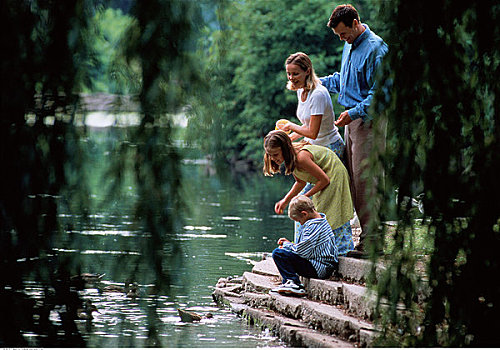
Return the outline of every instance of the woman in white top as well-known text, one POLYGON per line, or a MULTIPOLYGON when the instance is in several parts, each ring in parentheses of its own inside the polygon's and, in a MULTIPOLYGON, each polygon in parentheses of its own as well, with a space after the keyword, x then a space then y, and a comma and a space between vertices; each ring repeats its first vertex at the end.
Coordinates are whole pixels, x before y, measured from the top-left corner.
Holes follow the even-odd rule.
POLYGON ((282 130, 294 132, 289 136, 293 142, 304 136, 304 140, 312 144, 324 146, 331 148, 342 160, 345 145, 334 123, 334 115, 332 101, 328 91, 320 82, 314 71, 310 58, 305 53, 299 52, 291 55, 287 58, 285 64, 288 81, 287 88, 293 91, 297 91, 298 104, 297 111, 297 118, 301 121, 302 125, 298 125, 292 122, 288 122, 281 127, 282 130))
MULTIPOLYGON (((332 102, 329 92, 321 83, 319 79, 316 75, 311 61, 307 54, 301 52, 297 52, 289 56, 285 62, 285 66, 288 80, 287 89, 297 91, 298 105, 296 114, 298 119, 302 122, 301 126, 291 122, 286 123, 279 128, 284 131, 290 131, 294 132, 290 136, 291 140, 295 141, 302 137, 308 142, 312 144, 327 147, 333 150, 342 161, 345 148, 345 144, 334 123, 335 119, 332 102)), ((308 182, 301 194, 304 194, 314 186, 308 182)), ((301 224, 295 222, 295 242, 301 224)))

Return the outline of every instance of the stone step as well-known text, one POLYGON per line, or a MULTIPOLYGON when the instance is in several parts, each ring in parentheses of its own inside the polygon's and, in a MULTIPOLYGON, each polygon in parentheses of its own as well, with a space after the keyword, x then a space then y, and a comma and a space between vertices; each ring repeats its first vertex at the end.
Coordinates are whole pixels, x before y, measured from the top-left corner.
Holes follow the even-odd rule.
POLYGON ((341 304, 345 307, 349 314, 357 316, 367 320, 373 320, 373 318, 377 302, 377 298, 375 293, 365 287, 346 283, 342 283, 342 297, 343 299, 341 304))
POLYGON ((277 294, 271 294, 269 304, 270 309, 292 318, 300 319, 311 327, 315 329, 323 330, 327 333, 348 341, 363 344, 370 344, 375 331, 374 326, 370 323, 345 314, 343 309, 340 309, 335 306, 324 304, 304 298, 300 298, 285 296, 277 294), (365 339, 361 339, 365 335, 370 335, 365 339), (363 335, 360 331, 364 331, 363 335))
MULTIPOLYGON (((236 293, 229 291, 230 287, 224 288, 216 288, 213 295, 215 300, 219 305, 223 304, 231 308, 233 312, 242 316, 248 309, 259 310, 269 310, 279 314, 286 318, 297 320, 303 323, 309 327, 321 331, 326 335, 363 346, 369 346, 375 334, 375 330, 372 324, 349 315, 344 312, 344 308, 326 304, 304 298, 289 297, 274 293, 270 294, 258 292, 241 292, 239 296, 235 296, 236 293)), ((250 278, 255 276, 246 275, 250 278)))
POLYGON ((355 318, 344 313, 343 309, 338 309, 336 306, 324 304, 306 299, 303 299, 301 304, 302 310, 302 321, 316 329, 320 329, 328 333, 351 342, 359 343, 362 347, 370 345, 375 334, 375 329, 371 323, 355 318), (363 339, 364 335, 368 337, 363 339))
POLYGON ((377 333, 372 323, 376 299, 363 284, 373 264, 368 260, 340 257, 339 262, 339 272, 327 280, 301 278, 308 295, 302 299, 268 292, 281 283, 282 279, 271 256, 259 262, 255 263, 251 272, 246 272, 239 278, 221 278, 214 291, 213 296, 217 303, 229 306, 233 312, 247 318, 252 322, 269 328, 289 345, 297 347, 334 347, 371 346, 377 333))
POLYGON ((343 303, 343 295, 342 293, 343 283, 339 281, 326 280, 305 278, 301 277, 302 284, 303 284, 308 294, 308 297, 313 300, 323 301, 324 302, 333 305, 338 305, 343 303))
MULTIPOLYGON (((318 301, 332 305, 340 306, 345 309, 345 313, 368 320, 372 320, 376 303, 376 297, 371 295, 366 287, 337 281, 314 279, 301 278, 307 293, 307 297, 312 300, 318 301)), ((249 272, 245 272, 243 276, 243 290, 246 292, 256 292, 267 293, 281 283, 281 279, 276 276, 267 276, 249 272)))
POLYGON ((244 272, 243 277, 243 289, 250 292, 253 291, 258 292, 267 293, 278 285, 280 284, 280 279, 276 276, 268 276, 257 274, 250 272, 244 272))
POLYGON ((365 298, 366 287, 339 282, 314 279, 303 279, 309 299, 282 296, 278 294, 268 294, 270 290, 280 283, 277 277, 260 275, 248 272, 243 274, 243 296, 245 304, 258 308, 269 308, 289 317, 303 320, 312 327, 322 329, 343 339, 355 342, 361 342, 362 330, 373 332, 373 328, 369 322, 358 320, 355 316, 369 320, 373 313, 370 300, 365 298))
POLYGON ((244 312, 244 317, 250 320, 250 324, 259 324, 263 327, 271 330, 281 339, 286 342, 289 346, 299 348, 353 348, 354 344, 347 342, 336 337, 310 328, 306 323, 297 320, 291 319, 270 310, 249 308, 244 312))
MULTIPOLYGON (((367 281, 372 268, 373 262, 368 259, 363 259, 344 257, 339 257, 339 266, 338 270, 334 275, 345 281, 356 283, 363 284, 367 281)), ((385 268, 380 263, 376 265, 376 277, 380 276, 380 272, 385 268)))
MULTIPOLYGON (((332 278, 339 278, 345 281, 350 282, 364 284, 368 277, 372 266, 372 261, 365 259, 360 259, 344 257, 339 257, 339 268, 332 278)), ((255 264, 252 270, 253 273, 269 276, 280 276, 279 272, 271 256, 267 256, 267 258, 255 264)), ((382 264, 377 264, 377 275, 383 268, 382 264)))
POLYGON ((356 316, 368 320, 372 320, 376 304, 376 297, 366 287, 338 281, 300 278, 308 294, 309 299, 318 301, 332 305, 340 306, 344 308, 348 314, 356 316))
POLYGON ((247 304, 247 300, 265 300, 270 301, 272 297, 268 294, 254 293, 243 293, 246 295, 238 297, 229 296, 225 293, 224 288, 216 288, 213 293, 213 297, 217 304, 227 306, 235 313, 243 317, 247 318, 250 324, 264 328, 270 329, 273 333, 292 347, 305 347, 318 348, 322 347, 339 348, 352 348, 354 344, 317 330, 311 329, 308 324, 300 320, 288 317, 274 311, 264 308, 253 307, 247 304))
POLYGON ((280 274, 272 258, 273 257, 267 257, 267 258, 259 262, 258 262, 253 266, 252 271, 253 273, 262 275, 267 276, 280 276, 280 274))

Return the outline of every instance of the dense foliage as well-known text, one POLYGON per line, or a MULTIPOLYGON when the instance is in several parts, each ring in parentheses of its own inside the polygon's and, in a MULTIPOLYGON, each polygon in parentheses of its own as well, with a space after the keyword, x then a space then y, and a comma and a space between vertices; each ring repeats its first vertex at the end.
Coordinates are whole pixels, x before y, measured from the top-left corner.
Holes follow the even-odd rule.
POLYGON ((384 2, 384 28, 382 34, 391 49, 385 60, 385 79, 374 106, 382 121, 388 122, 388 153, 373 156, 372 171, 377 172, 383 167, 386 171, 386 192, 379 213, 380 221, 387 220, 394 206, 394 188, 398 187, 397 216, 400 221, 394 237, 394 247, 386 270, 377 286, 380 298, 386 298, 390 306, 385 312, 384 342, 397 346, 496 346, 500 344, 498 313, 500 292, 498 251, 500 247, 500 207, 497 203, 500 193, 496 173, 500 166, 500 128, 497 114, 500 110, 500 94, 498 80, 500 69, 500 51, 497 42, 499 29, 488 25, 499 20, 500 6, 492 2, 478 2, 459 5, 452 0, 411 2, 403 1, 384 2), (424 222, 433 250, 422 256, 415 256, 414 213, 407 198, 416 197, 423 194, 424 222), (406 312, 398 312, 398 302, 404 302, 406 312), (423 302, 423 309, 416 302, 423 302), (418 269, 420 263, 426 268, 418 269))
MULTIPOLYGON (((199 56, 208 58, 201 61, 205 68, 207 83, 203 96, 208 96, 209 105, 203 105, 194 100, 189 136, 194 140, 199 141, 205 149, 233 162, 240 159, 252 162, 254 166, 260 166, 262 155, 262 137, 273 128, 277 119, 284 118, 297 121, 295 114, 297 103, 296 93, 286 89, 286 77, 284 63, 289 54, 300 51, 307 53, 311 57, 317 76, 328 75, 340 69, 340 58, 343 45, 326 25, 333 8, 340 3, 323 0, 295 1, 273 1, 259 0, 241 2, 219 2, 218 15, 220 26, 217 30, 208 32, 199 56)), ((368 22, 373 5, 369 2, 356 2, 368 22)), ((339 104, 334 104, 338 114, 340 110, 339 104)))
MULTIPOLYGON (((285 89, 284 61, 289 54, 300 50, 310 55, 319 77, 339 70, 342 44, 325 25, 332 10, 339 3, 323 0, 293 1, 171 1, 93 1, 28 2, 5 0, 1 4, 0 160, 4 172, 0 188, 0 275, 0 312, 9 322, 0 329, 0 345, 27 346, 22 331, 42 335, 36 346, 85 346, 72 317, 79 300, 69 276, 81 272, 80 261, 69 261, 52 248, 60 236, 71 237, 75 222, 60 220, 61 209, 85 217, 91 204, 86 175, 91 169, 82 169, 82 141, 86 131, 74 127, 78 115, 78 92, 102 92, 134 94, 141 105, 141 124, 124 144, 114 145, 116 156, 107 176, 114 179, 108 198, 121 192, 125 168, 133 169, 138 192, 137 223, 150 237, 137 263, 150 267, 158 290, 166 290, 173 281, 171 267, 179 262, 173 233, 183 204, 178 192, 181 176, 177 166, 180 156, 171 141, 172 131, 169 116, 187 105, 191 108, 187 137, 217 158, 261 165, 263 137, 279 118, 295 119, 296 94, 285 89), (26 278, 44 285, 44 294, 35 302, 26 292, 26 278), (48 317, 52 309, 67 309, 63 323, 55 325, 48 317), (203 31, 197 53, 192 35, 206 19, 209 24, 203 31)), ((385 186, 373 200, 373 210, 380 214, 372 226, 373 234, 387 234, 378 229, 384 221, 398 219, 386 271, 372 282, 381 297, 382 345, 407 346, 498 346, 500 282, 498 258, 500 225, 496 169, 500 168, 498 119, 500 58, 496 21, 500 16, 500 5, 488 1, 465 4, 450 1, 392 1, 354 1, 364 21, 389 44, 390 50, 384 62, 378 94, 373 106, 377 122, 387 123, 387 152, 372 154, 371 169, 375 175, 385 171, 385 186), (424 207, 422 226, 427 233, 429 249, 421 256, 415 255, 415 212, 409 199, 422 195, 424 207)), ((160 346, 155 327, 156 317, 154 303, 149 311, 150 345, 160 346)), ((337 115, 341 111, 333 95, 337 115)))
MULTIPOLYGON (((0 344, 6 346, 82 347, 86 344, 75 323, 78 308, 83 306, 78 293, 83 287, 81 278, 82 264, 78 258, 72 259, 54 248, 59 239, 72 241, 72 231, 84 225, 92 202, 88 189, 86 174, 93 169, 82 169, 81 148, 86 145, 85 130, 76 126, 80 112, 77 96, 86 88, 100 92, 104 83, 111 92, 137 92, 141 108, 141 124, 127 141, 115 146, 118 156, 107 175, 114 185, 109 192, 110 203, 119 200, 125 169, 131 167, 135 172, 134 184, 137 188, 136 223, 148 235, 147 244, 138 248, 140 253, 135 266, 127 266, 133 280, 140 264, 153 273, 155 289, 165 292, 173 282, 171 272, 179 257, 174 228, 178 223, 182 202, 178 192, 181 175, 178 165, 179 156, 171 141, 170 120, 166 117, 185 104, 186 93, 199 81, 190 55, 193 45, 192 36, 199 16, 195 2, 148 1, 123 4, 130 9, 130 17, 124 17, 118 10, 103 11, 107 2, 77 1, 3 1, 1 5, 2 47, 0 95, 0 162, 4 171, 0 188, 0 256, 0 311, 5 321, 0 332, 0 344), (111 61, 117 55, 128 75, 120 79, 99 79, 115 68, 111 61), (26 280, 41 287, 41 295, 29 295, 26 280), (109 29, 110 24, 120 25, 127 38, 119 38, 120 33, 109 29), (58 314, 61 322, 54 322, 50 313, 58 314), (27 332, 32 333, 30 344, 22 334, 27 332), (119 43, 121 49, 110 47, 119 43)), ((156 330, 157 318, 154 303, 149 305, 148 315, 149 345, 161 347, 156 330)), ((125 270, 118 259, 115 268, 125 270)), ((103 177, 102 184, 110 183, 103 177)), ((77 252, 81 249, 75 241, 77 252)))
POLYGON ((91 48, 94 53, 93 59, 88 61, 88 66, 86 70, 88 77, 87 81, 88 85, 83 87, 83 92, 94 93, 100 92, 118 94, 131 94, 135 95, 139 93, 141 86, 141 71, 139 61, 127 57, 124 51, 128 41, 127 31, 137 25, 132 16, 123 13, 121 9, 107 8, 102 7, 98 9, 93 17, 90 21, 86 34, 91 44, 91 48))

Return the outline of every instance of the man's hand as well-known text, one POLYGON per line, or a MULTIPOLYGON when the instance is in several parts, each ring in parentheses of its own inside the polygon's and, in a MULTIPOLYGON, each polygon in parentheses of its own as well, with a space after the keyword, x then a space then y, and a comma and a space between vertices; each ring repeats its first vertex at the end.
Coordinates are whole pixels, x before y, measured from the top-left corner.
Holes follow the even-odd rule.
POLYGON ((345 111, 341 113, 337 121, 335 121, 335 125, 338 127, 343 127, 351 123, 352 121, 348 113, 348 111, 345 111))

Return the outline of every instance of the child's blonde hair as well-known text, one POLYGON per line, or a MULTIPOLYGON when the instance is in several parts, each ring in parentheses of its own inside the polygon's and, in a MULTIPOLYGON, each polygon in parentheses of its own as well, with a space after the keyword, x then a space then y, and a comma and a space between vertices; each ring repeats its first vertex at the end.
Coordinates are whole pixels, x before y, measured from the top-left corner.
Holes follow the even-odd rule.
MULTIPOLYGON (((287 58, 285 62, 285 66, 291 64, 297 65, 305 72, 310 68, 310 74, 306 78, 304 90, 311 91, 315 89, 317 85, 321 84, 319 79, 316 74, 314 70, 312 62, 308 55, 302 52, 299 52, 292 54, 287 58)), ((287 81, 287 89, 293 90, 291 81, 287 81)))
POLYGON ((292 199, 289 205, 288 216, 293 220, 297 220, 295 219, 299 218, 301 212, 304 211, 311 213, 315 211, 316 210, 312 200, 308 197, 304 195, 298 195, 292 199))

